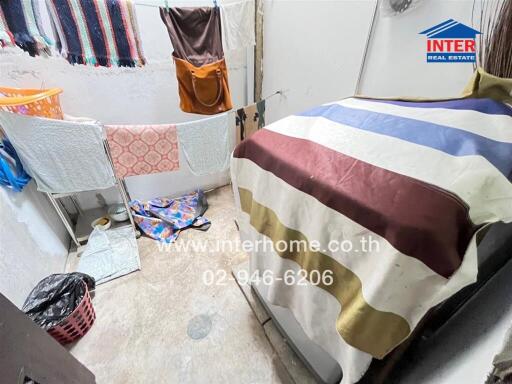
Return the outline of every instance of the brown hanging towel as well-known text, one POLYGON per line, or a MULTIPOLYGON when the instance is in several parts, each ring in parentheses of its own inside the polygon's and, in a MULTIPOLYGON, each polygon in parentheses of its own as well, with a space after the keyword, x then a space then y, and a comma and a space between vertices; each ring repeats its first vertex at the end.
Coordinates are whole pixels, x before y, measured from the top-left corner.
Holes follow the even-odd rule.
POLYGON ((185 112, 209 115, 223 112, 232 109, 232 104, 228 81, 228 75, 222 45, 220 11, 218 7, 180 8, 174 7, 170 8, 160 8, 160 15, 167 28, 174 49, 173 58, 175 62, 180 98, 180 108, 185 112))

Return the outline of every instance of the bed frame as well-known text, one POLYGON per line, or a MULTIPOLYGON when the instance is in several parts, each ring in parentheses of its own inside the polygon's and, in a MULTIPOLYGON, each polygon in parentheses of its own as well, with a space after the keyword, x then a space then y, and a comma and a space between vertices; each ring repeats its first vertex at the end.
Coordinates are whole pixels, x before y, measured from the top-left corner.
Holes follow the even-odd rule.
MULTIPOLYGON (((479 294, 482 287, 494 277, 512 258, 508 251, 512 246, 512 224, 497 223, 491 226, 486 231, 479 233, 478 240, 478 257, 479 269, 477 282, 463 289, 449 299, 430 310, 408 339, 382 360, 374 359, 360 383, 368 383, 375 384, 388 383, 393 370, 401 364, 405 364, 408 362, 403 358, 405 353, 421 347, 423 342, 434 335, 473 297, 479 294)), ((282 335, 290 346, 319 383, 326 384, 338 384, 344 375, 338 363, 318 345, 311 341, 304 332, 290 310, 272 304, 265 300, 266 295, 265 286, 261 285, 251 287, 282 335)))

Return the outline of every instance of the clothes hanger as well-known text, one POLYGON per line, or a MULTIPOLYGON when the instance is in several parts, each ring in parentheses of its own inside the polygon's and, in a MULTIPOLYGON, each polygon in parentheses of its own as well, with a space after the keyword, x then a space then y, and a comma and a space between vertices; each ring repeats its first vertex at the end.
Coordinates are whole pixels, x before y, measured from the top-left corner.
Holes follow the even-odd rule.
POLYGON ((165 0, 165 10, 168 11, 169 11, 169 7, 168 0, 165 0))
POLYGON ((213 0, 214 7, 218 7, 218 5, 217 0, 213 0))

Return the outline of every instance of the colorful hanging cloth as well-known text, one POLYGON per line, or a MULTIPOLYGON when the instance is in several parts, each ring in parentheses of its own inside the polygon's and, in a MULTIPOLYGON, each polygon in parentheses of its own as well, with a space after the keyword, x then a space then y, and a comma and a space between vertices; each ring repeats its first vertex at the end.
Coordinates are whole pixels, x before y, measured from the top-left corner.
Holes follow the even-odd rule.
POLYGON ((87 64, 99 66, 121 66, 132 67, 145 65, 145 61, 141 47, 134 5, 131 0, 46 0, 55 30, 59 40, 57 46, 63 56, 72 64, 87 64))
POLYGON ((238 144, 244 140, 248 138, 258 130, 265 126, 265 110, 266 106, 265 100, 260 101, 260 102, 241 108, 236 111, 236 144, 238 144))
POLYGON ((0 43, 4 46, 12 46, 14 43, 27 52, 32 56, 43 55, 51 55, 50 45, 52 44, 51 40, 47 38, 41 25, 40 16, 39 4, 38 0, 2 0, 0 3, 0 43))
POLYGON ((171 243, 176 240, 182 230, 189 228, 193 228, 201 230, 208 230, 210 226, 210 221, 202 216, 208 208, 208 204, 205 196, 202 191, 197 191, 176 199, 162 198, 158 198, 145 202, 138 200, 132 200, 129 204, 133 214, 134 221, 145 234, 154 239, 167 243, 171 243))
POLYGON ((7 139, 0 140, 0 185, 11 189, 17 192, 21 192, 31 179, 24 169, 20 160, 13 146, 7 139))
POLYGON ((3 47, 13 47, 16 45, 13 34, 12 33, 9 29, 4 15, 1 6, 0 7, 0 46, 3 47))
POLYGON ((177 139, 176 126, 168 124, 163 125, 109 125, 105 126, 109 145, 116 174, 118 178, 123 179, 129 176, 175 171, 179 169, 179 156, 177 139))

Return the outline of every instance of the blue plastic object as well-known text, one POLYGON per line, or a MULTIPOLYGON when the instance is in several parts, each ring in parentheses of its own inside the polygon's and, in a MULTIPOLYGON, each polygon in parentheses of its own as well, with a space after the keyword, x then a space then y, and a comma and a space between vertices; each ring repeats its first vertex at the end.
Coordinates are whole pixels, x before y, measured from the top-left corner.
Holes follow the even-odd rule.
POLYGON ((7 139, 3 139, 0 143, 0 185, 11 189, 17 192, 21 192, 31 179, 24 169, 18 156, 13 146, 7 139), (14 164, 14 169, 12 168, 14 164))

